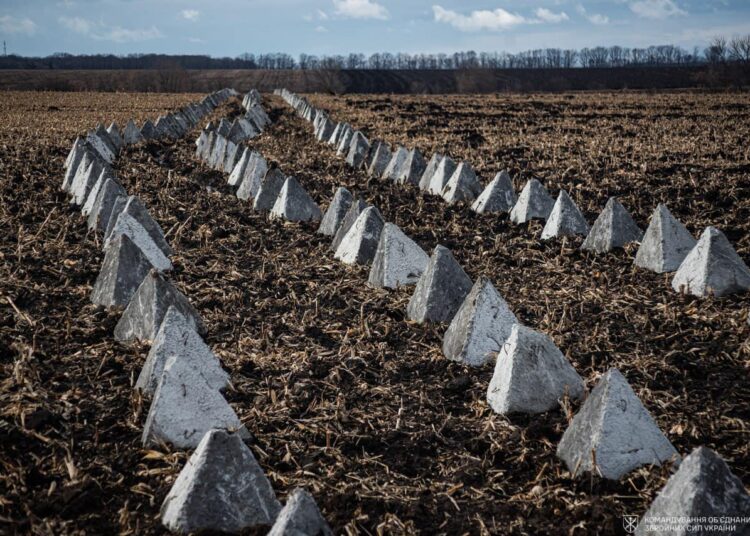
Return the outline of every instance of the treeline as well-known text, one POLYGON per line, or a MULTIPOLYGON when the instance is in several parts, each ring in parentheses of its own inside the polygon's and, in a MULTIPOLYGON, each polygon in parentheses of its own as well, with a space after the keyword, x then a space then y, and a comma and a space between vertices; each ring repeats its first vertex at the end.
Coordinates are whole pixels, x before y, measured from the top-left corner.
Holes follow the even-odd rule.
POLYGON ((691 51, 672 45, 651 46, 644 48, 632 48, 619 46, 584 48, 579 50, 552 48, 530 50, 518 53, 469 51, 443 54, 376 53, 368 56, 354 53, 346 55, 320 56, 301 54, 296 59, 287 53, 257 54, 246 53, 234 58, 216 58, 200 55, 131 54, 126 56, 106 55, 75 55, 60 53, 43 58, 37 57, 8 56, 0 57, 0 69, 172 70, 176 69, 199 70, 243 69, 276 70, 450 70, 473 69, 555 69, 586 68, 656 67, 740 62, 750 63, 750 35, 731 38, 715 37, 703 51, 696 47, 691 51))

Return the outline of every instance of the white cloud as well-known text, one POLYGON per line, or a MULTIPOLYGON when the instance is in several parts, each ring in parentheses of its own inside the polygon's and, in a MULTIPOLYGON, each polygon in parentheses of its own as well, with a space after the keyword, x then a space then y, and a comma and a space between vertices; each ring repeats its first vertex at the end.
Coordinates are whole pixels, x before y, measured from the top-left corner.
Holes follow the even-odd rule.
POLYGON ((679 7, 673 0, 639 0, 634 2, 630 3, 629 7, 638 17, 653 19, 663 19, 675 16, 687 15, 687 12, 679 7))
POLYGON ((195 43, 200 44, 205 43, 207 42, 203 39, 194 37, 191 37, 187 40, 191 43, 195 43))
POLYGON ((327 13, 322 10, 318 9, 316 13, 318 19, 321 20, 328 20, 329 17, 327 13))
POLYGON ((473 11, 467 15, 461 14, 451 10, 445 9, 438 5, 432 5, 433 11, 434 21, 449 24, 462 31, 469 32, 487 30, 495 31, 509 29, 515 26, 528 22, 523 16, 511 13, 501 8, 498 8, 492 11, 488 10, 481 10, 473 11))
POLYGON ((7 15, 0 16, 0 31, 5 34, 21 34, 32 35, 36 32, 37 26, 30 18, 18 18, 7 15))
POLYGON ((389 17, 388 10, 380 4, 371 0, 332 0, 335 8, 334 13, 341 16, 351 18, 366 19, 370 18, 384 20, 389 17))
POLYGON ((548 9, 544 8, 538 8, 535 12, 535 16, 541 21, 551 23, 558 23, 563 22, 569 20, 568 15, 563 11, 559 13, 555 13, 548 9))
POLYGON ((144 41, 163 37, 163 34, 154 26, 143 29, 130 29, 117 26, 109 26, 101 22, 96 22, 80 17, 60 17, 58 20, 60 24, 71 31, 91 38, 95 40, 104 40, 119 43, 144 41))
POLYGON ((318 25, 314 30, 319 33, 327 33, 328 31, 329 30, 325 27, 321 25, 318 25))
POLYGON ((609 24, 610 20, 608 16, 596 13, 597 14, 588 14, 586 10, 582 4, 578 4, 576 8, 577 12, 584 17, 590 22, 595 25, 605 25, 609 24))
POLYGON ((191 21, 197 21, 201 13, 197 10, 191 9, 186 9, 181 11, 181 14, 184 19, 191 21))

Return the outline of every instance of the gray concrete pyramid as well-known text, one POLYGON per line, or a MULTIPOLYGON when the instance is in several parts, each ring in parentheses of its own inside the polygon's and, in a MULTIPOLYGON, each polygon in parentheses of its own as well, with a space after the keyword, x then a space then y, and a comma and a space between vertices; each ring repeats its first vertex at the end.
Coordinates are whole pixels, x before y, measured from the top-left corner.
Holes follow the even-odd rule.
POLYGON ((243 150, 243 146, 237 144, 230 140, 227 140, 223 165, 220 166, 222 171, 227 174, 231 173, 238 160, 240 159, 243 150))
POLYGON ((670 534, 676 536, 686 536, 694 534, 708 534, 716 532, 727 534, 750 535, 750 498, 739 478, 734 475, 724 460, 711 449, 701 446, 692 451, 681 463, 677 472, 671 476, 640 521, 635 532, 637 536, 670 534), (674 530, 667 531, 662 528, 671 519, 684 521, 672 523, 674 530), (722 527, 721 531, 711 530, 711 527, 722 527), (730 521, 730 519, 744 518, 744 520, 730 521), (718 521, 711 521, 712 517, 718 521))
POLYGON ((273 168, 268 170, 260 186, 254 199, 253 209, 260 212, 267 212, 272 209, 286 180, 286 178, 279 168, 273 168))
POLYGON ((584 383, 573 367, 548 336, 520 324, 515 324, 498 355, 493 376, 488 387, 487 400, 492 409, 499 414, 520 413, 536 414, 545 412, 558 406, 560 401, 567 395, 571 399, 580 399, 585 393, 584 383))
POLYGON ((450 250, 438 244, 435 249, 426 269, 418 281, 414 292, 407 306, 407 315, 409 319, 419 323, 430 322, 450 322, 453 318, 472 288, 472 281, 455 259, 450 250))
POLYGON ((236 195, 238 199, 245 200, 255 199, 268 172, 268 162, 258 153, 254 151, 251 156, 251 160, 248 164, 243 177, 239 183, 236 195))
POLYGON ((251 161, 253 153, 252 149, 245 147, 241 156, 229 175, 228 180, 228 184, 233 186, 238 184, 244 176, 248 165, 251 161))
POLYGON ((326 118, 319 125, 316 135, 316 139, 320 141, 328 140, 331 136, 335 127, 334 123, 330 119, 326 118))
POLYGON ((739 292, 747 291, 750 287, 750 270, 734 249, 724 234, 719 230, 713 227, 707 227, 702 234, 698 242, 685 258, 676 273, 672 281, 672 288, 678 292, 684 292, 698 296, 713 295, 717 297, 739 292))
POLYGON ((65 172, 61 188, 62 191, 69 192, 74 178, 85 153, 86 144, 82 138, 78 137, 74 143, 65 163, 65 172))
POLYGON ((443 340, 443 353, 449 359, 473 366, 481 366, 493 359, 510 335, 513 327, 518 322, 515 316, 489 279, 482 276, 475 283, 450 323, 443 340))
POLYGON ((377 142, 379 143, 373 152, 367 170, 368 175, 372 177, 382 177, 393 156, 389 146, 384 142, 377 142))
POLYGON ((353 201, 345 215, 338 229, 335 234, 331 244, 331 249, 335 252, 341 243, 344 237, 360 215, 368 206, 362 199, 358 198, 357 200, 353 201))
POLYGON ((649 464, 660 464, 677 456, 677 452, 658 426, 620 372, 613 368, 604 374, 566 430, 557 448, 557 456, 564 461, 568 469, 575 477, 585 472, 599 473, 605 479, 618 480, 624 475, 637 468, 649 464))
POLYGON ((118 217, 125 207, 129 199, 129 196, 117 196, 113 201, 111 210, 109 214, 108 222, 104 230, 103 236, 105 240, 111 235, 118 217))
POLYGON ((510 218, 512 222, 519 224, 527 222, 533 219, 539 219, 546 220, 551 212, 555 202, 549 194, 544 186, 536 179, 531 179, 525 185, 516 203, 510 213, 510 218))
MULTIPOLYGON (((170 531, 182 534, 195 533, 238 533, 244 530, 271 525, 277 517, 281 507, 266 476, 250 450, 237 434, 232 434, 222 430, 210 430, 204 436, 175 481, 161 508, 161 522, 170 531)), ((283 533, 298 536, 317 534, 313 532, 283 533)))
MULTIPOLYGON (((68 169, 73 164, 76 159, 76 155, 77 149, 82 148, 85 142, 80 136, 77 136, 64 164, 64 169, 68 169)), ((80 156, 78 158, 80 161, 80 156)))
POLYGON ((610 251, 616 248, 620 248, 628 243, 641 241, 644 233, 637 225, 627 211, 616 198, 612 197, 608 201, 604 209, 595 222, 581 247, 582 249, 602 253, 610 251))
POLYGON ((337 156, 347 156, 350 146, 352 140, 355 132, 353 128, 347 125, 346 129, 344 131, 341 136, 337 149, 337 156))
POLYGON ((399 145, 392 153, 391 158, 382 175, 382 179, 388 179, 394 181, 396 180, 399 172, 408 158, 409 152, 403 146, 399 145))
POLYGON ((345 235, 335 253, 334 257, 346 264, 370 264, 374 259, 384 224, 384 220, 376 207, 370 206, 363 211, 345 235))
POLYGON ((210 150, 211 145, 215 142, 216 136, 215 132, 203 130, 196 142, 196 152, 195 154, 198 159, 205 163, 208 157, 210 150))
POLYGON ((86 153, 83 157, 69 189, 72 204, 82 205, 85 201, 100 175, 103 169, 98 159, 86 153))
POLYGON ((166 252, 156 243, 151 235, 141 222, 128 213, 120 212, 116 217, 114 214, 117 209, 118 200, 116 199, 111 213, 110 220, 115 219, 108 236, 104 242, 104 248, 108 247, 113 240, 122 235, 127 235, 138 247, 148 259, 151 264, 158 270, 163 271, 168 271, 173 268, 172 264, 166 252))
POLYGON ((287 177, 271 210, 270 214, 270 218, 277 218, 292 222, 315 221, 320 221, 322 218, 321 210, 309 194, 299 183, 294 177, 287 177))
POLYGON ((346 158, 346 163, 350 166, 355 169, 361 168, 369 151, 370 147, 369 142, 362 132, 356 131, 349 145, 349 149, 346 158))
POLYGON ((123 234, 111 241, 106 249, 103 263, 91 293, 91 303, 108 307, 122 307, 126 306, 147 275, 153 267, 146 256, 140 249, 127 235, 123 234))
POLYGON ((341 134, 346 126, 346 123, 340 122, 335 124, 333 131, 331 134, 330 138, 328 138, 327 143, 337 148, 340 138, 341 134))
POLYGON ((165 365, 172 356, 176 357, 173 367, 187 367, 198 371, 210 387, 217 390, 222 390, 228 385, 229 376, 222 368, 218 359, 182 314, 176 309, 170 306, 167 311, 151 347, 135 386, 138 389, 149 394, 154 393, 162 376, 165 365))
POLYGON ((322 515, 313 497, 305 489, 297 488, 290 493, 284 506, 267 536, 333 536, 333 532, 322 515))
POLYGON ((517 202, 517 198, 514 189, 510 176, 507 171, 501 171, 494 178, 487 186, 472 205, 472 210, 480 214, 503 212, 510 212, 517 202))
POLYGON ((458 166, 452 158, 445 156, 439 163, 431 180, 428 193, 439 196, 441 196, 444 189, 453 175, 458 166))
POLYGON ((643 238, 635 258, 635 265, 659 273, 675 272, 685 258, 695 245, 697 241, 677 219, 673 216, 665 205, 660 203, 652 214, 650 223, 643 238))
POLYGON ((160 327, 165 314, 170 307, 175 307, 198 333, 205 334, 205 329, 203 323, 197 312, 182 293, 178 290, 156 270, 151 270, 143 280, 131 299, 116 326, 114 332, 115 339, 119 341, 130 341, 134 340, 153 341, 160 327))
POLYGON ((369 170, 378 148, 384 143, 382 140, 377 139, 370 141, 370 146, 362 166, 365 171, 369 170))
POLYGON ((249 435, 232 408, 219 391, 208 384, 198 370, 177 365, 177 356, 171 356, 167 362, 152 400, 142 435, 142 446, 150 446, 167 443, 178 449, 196 448, 204 434, 213 429, 223 429, 236 432, 244 438, 249 435))
POLYGON ((416 147, 409 152, 404 163, 397 172, 396 177, 396 182, 399 184, 409 184, 417 186, 425 170, 426 166, 422 153, 416 147))
POLYGON ((128 122, 123 132, 123 140, 126 145, 133 145, 144 141, 144 138, 141 132, 135 124, 131 118, 128 122))
POLYGON ((556 237, 565 236, 573 236, 578 235, 587 236, 589 232, 589 226, 580 210, 565 190, 561 190, 540 237, 544 240, 556 237))
POLYGON ((422 248, 401 231, 397 225, 390 223, 385 223, 379 241, 368 280, 369 284, 377 288, 396 288, 416 284, 429 262, 429 257, 422 248))
POLYGON ((327 236, 334 236, 342 223, 346 214, 353 202, 353 195, 345 187, 339 187, 336 191, 332 200, 322 219, 321 223, 317 231, 317 233, 327 236))
POLYGON ((482 192, 482 187, 475 173, 469 164, 465 162, 461 162, 456 169, 441 193, 444 200, 450 204, 462 201, 465 202, 473 202, 482 192))
POLYGON ((81 210, 81 215, 87 216, 90 214, 99 192, 107 180, 115 179, 111 168, 104 167, 101 171, 97 180, 87 194, 85 201, 81 210))
POLYGON ((434 153, 426 165, 425 169, 420 178, 418 186, 420 190, 424 191, 428 191, 430 186, 431 180, 439 164, 443 157, 440 153, 434 153))
POLYGON ((119 129, 116 123, 112 122, 106 131, 110 139, 115 146, 118 152, 123 148, 124 142, 119 129))
MULTIPOLYGON (((153 241, 165 255, 171 255, 173 252, 166 240, 163 232, 160 226, 151 216, 149 212, 136 196, 129 196, 126 203, 121 212, 117 214, 118 219, 123 213, 130 216, 134 219, 146 230, 153 241)), ((108 239, 113 236, 114 230, 110 233, 108 229, 108 235, 104 238, 108 239)))
POLYGON ((119 182, 115 179, 107 179, 99 190, 95 198, 87 219, 87 225, 89 230, 95 229, 103 233, 106 231, 115 202, 118 197, 122 197, 122 207, 126 203, 127 197, 127 193, 119 182))
POLYGON ((153 124, 148 118, 142 126, 140 130, 141 136, 146 140, 152 140, 158 137, 158 133, 153 124))
POLYGON ((95 131, 92 131, 87 134, 86 141, 98 154, 100 158, 109 164, 113 162, 116 156, 116 150, 104 128, 100 124, 95 131))
POLYGON ((215 170, 222 170, 226 154, 227 143, 228 141, 224 136, 218 135, 209 155, 208 162, 209 167, 215 170))
POLYGON ((217 134, 222 135, 220 136, 226 137, 229 133, 231 129, 231 123, 225 118, 222 117, 216 130, 217 134))

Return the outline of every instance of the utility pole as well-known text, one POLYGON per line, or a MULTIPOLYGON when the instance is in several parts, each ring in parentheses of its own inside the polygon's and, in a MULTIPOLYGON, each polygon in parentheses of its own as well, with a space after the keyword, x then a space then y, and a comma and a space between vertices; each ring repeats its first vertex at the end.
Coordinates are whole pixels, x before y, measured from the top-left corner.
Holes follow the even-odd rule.
POLYGON ((3 44, 3 54, 6 58, 7 56, 7 51, 6 42, 4 39, 3 44))

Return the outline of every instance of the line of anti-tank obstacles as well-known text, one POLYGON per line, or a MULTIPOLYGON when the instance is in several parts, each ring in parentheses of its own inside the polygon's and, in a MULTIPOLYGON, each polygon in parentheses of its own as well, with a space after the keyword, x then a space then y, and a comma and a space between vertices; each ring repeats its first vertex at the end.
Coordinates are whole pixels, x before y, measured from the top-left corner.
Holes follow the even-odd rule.
MULTIPOLYGON (((498 355, 487 396, 489 405, 498 413, 541 413, 555 408, 563 398, 582 398, 585 393, 584 382, 548 336, 521 325, 488 278, 480 277, 474 285, 448 249, 437 245, 431 258, 394 224, 384 222, 377 208, 356 200, 346 188, 338 188, 323 217, 317 204, 294 177, 287 177, 278 167, 270 168, 261 153, 230 140, 231 124, 223 118, 218 125, 209 124, 196 141, 196 156, 208 166, 228 174, 228 183, 237 188, 236 197, 251 202, 254 210, 269 213, 269 218, 297 222, 322 220, 317 232, 333 237, 334 257, 347 264, 371 265, 368 282, 375 287, 391 288, 416 284, 406 315, 415 322, 450 322, 442 343, 445 356, 475 367, 498 355)), ((716 452, 700 446, 682 460, 617 368, 609 370, 602 376, 563 435, 556 452, 574 477, 587 472, 616 480, 639 467, 672 460, 680 469, 671 477, 640 522, 637 533, 646 534, 658 531, 658 520, 667 517, 728 517, 741 527, 750 525, 750 499, 740 481, 716 452)), ((361 143, 353 141, 347 157, 366 158, 361 143)), ((361 140, 363 135, 351 134, 352 140, 361 140)))
MULTIPOLYGON (((152 398, 142 437, 143 446, 169 444, 178 449, 196 449, 175 481, 161 508, 161 522, 170 530, 184 534, 209 530, 235 533, 251 527, 272 526, 272 535, 307 534, 332 535, 311 494, 301 488, 292 491, 283 510, 266 476, 244 440, 250 435, 221 393, 229 384, 229 376, 202 337, 206 332, 203 321, 187 299, 164 275, 173 268, 169 256, 173 253, 162 230, 137 197, 128 195, 111 168, 122 148, 151 140, 183 138, 201 119, 237 92, 226 88, 153 123, 148 119, 140 129, 131 120, 122 131, 113 122, 107 130, 100 126, 77 139, 67 159, 62 189, 71 195, 71 203, 80 206, 91 231, 103 234, 105 257, 90 298, 95 305, 125 309, 113 333, 118 342, 151 341, 151 347, 135 387, 152 398)), ((233 123, 232 138, 238 142, 258 135, 269 122, 256 91, 243 100, 247 112, 233 123)))
POLYGON ((702 297, 711 294, 718 297, 750 289, 750 270, 721 231, 712 226, 706 227, 698 242, 661 202, 654 211, 645 235, 618 200, 612 196, 591 228, 567 191, 561 189, 555 201, 537 179, 530 179, 517 197, 508 171, 499 172, 484 189, 468 161, 457 163, 449 157, 436 153, 426 162, 418 148, 408 149, 399 144, 392 152, 388 144, 379 140, 369 141, 362 132, 345 122, 335 123, 325 110, 314 107, 306 99, 284 89, 275 91, 305 119, 313 124, 316 139, 336 147, 338 156, 344 156, 348 165, 356 169, 365 169, 369 175, 404 185, 416 186, 425 193, 440 196, 448 203, 465 202, 478 214, 509 212, 512 223, 521 224, 535 218, 546 222, 540 238, 547 240, 555 237, 580 235, 586 237, 580 248, 602 254, 632 242, 641 242, 634 261, 636 266, 659 273, 675 273, 671 283, 674 290, 702 297))

